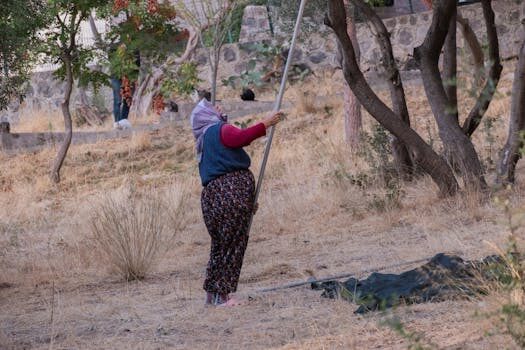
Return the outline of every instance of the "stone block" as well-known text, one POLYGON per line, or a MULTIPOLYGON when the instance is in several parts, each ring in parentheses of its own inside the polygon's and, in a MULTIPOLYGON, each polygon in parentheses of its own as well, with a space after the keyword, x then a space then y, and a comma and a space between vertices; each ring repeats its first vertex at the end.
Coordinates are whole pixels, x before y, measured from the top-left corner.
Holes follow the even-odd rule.
POLYGON ((271 39, 271 34, 269 16, 266 6, 247 6, 244 10, 241 30, 239 39, 239 43, 247 43, 271 39))
POLYGON ((308 57, 310 61, 311 62, 315 64, 319 64, 325 61, 328 56, 327 55, 327 54, 321 51, 316 51, 309 55, 309 57, 308 57))
POLYGON ((413 36, 410 30, 405 28, 403 28, 399 33, 399 43, 406 46, 410 45, 414 43, 413 38, 413 36))
POLYGON ((237 58, 237 54, 235 50, 231 47, 225 47, 223 51, 225 53, 223 54, 225 62, 232 62, 236 60, 237 58))

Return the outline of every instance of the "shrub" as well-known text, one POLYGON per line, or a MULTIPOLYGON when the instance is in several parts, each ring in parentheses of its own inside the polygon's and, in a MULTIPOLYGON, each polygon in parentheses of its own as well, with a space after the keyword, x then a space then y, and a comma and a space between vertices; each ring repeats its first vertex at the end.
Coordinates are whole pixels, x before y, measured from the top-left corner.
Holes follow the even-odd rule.
POLYGON ((185 193, 179 185, 168 192, 164 196, 155 191, 151 193, 136 193, 132 188, 104 196, 99 202, 93 206, 89 222, 96 246, 102 253, 107 263, 126 280, 143 279, 162 255, 167 251, 176 233, 181 227, 183 213, 182 207, 185 197, 185 193), (177 198, 165 198, 171 195, 177 198))

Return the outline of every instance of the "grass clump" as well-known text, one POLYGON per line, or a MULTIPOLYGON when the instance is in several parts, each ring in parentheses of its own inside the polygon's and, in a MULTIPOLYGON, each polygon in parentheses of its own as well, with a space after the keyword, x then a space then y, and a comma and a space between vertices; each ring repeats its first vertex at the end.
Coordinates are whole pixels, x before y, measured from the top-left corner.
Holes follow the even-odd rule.
POLYGON ((182 226, 183 214, 182 208, 185 197, 185 191, 179 185, 172 189, 167 191, 162 194, 155 191, 137 193, 133 187, 119 191, 113 194, 104 195, 98 203, 93 205, 89 222, 96 246, 109 266, 126 280, 143 279, 170 246, 176 234, 182 226))

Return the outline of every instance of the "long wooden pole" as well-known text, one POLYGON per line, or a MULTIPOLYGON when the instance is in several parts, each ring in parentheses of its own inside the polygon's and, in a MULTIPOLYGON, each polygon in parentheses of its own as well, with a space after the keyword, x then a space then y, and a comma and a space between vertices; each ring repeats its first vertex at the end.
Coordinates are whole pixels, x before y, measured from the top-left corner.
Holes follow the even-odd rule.
MULTIPOLYGON (((274 107, 274 111, 279 111, 281 108, 282 102, 284 95, 289 71, 292 64, 293 53, 298 35, 300 30, 301 22, 304 11, 306 0, 301 0, 301 1, 293 35, 291 44, 289 49, 288 56, 282 78, 279 92, 274 107)), ((255 199, 254 203, 257 203, 265 173, 265 170, 270 151, 275 130, 275 126, 272 126, 266 143, 264 154, 255 191, 255 199)), ((253 221, 253 214, 252 214, 248 230, 249 234, 253 221)))
POLYGON ((336 280, 343 279, 341 278, 355 277, 359 275, 382 271, 384 270, 396 268, 414 264, 417 264, 430 261, 433 258, 431 257, 421 259, 408 261, 392 265, 383 266, 375 268, 362 270, 355 272, 344 273, 328 277, 318 279, 314 278, 310 278, 305 281, 299 281, 286 284, 278 286, 270 287, 260 289, 253 291, 256 293, 263 293, 285 289, 288 289, 298 287, 309 284, 315 283, 319 283, 336 280))

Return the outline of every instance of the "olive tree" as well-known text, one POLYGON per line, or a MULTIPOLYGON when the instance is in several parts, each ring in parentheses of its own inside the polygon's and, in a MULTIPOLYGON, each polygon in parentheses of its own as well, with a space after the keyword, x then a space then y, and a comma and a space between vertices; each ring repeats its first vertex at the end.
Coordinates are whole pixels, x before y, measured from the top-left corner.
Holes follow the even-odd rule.
POLYGON ((49 60, 60 62, 60 68, 55 72, 55 76, 65 82, 64 101, 60 104, 64 120, 65 132, 64 138, 52 167, 50 177, 56 183, 60 182, 60 171, 72 140, 72 122, 70 110, 70 101, 75 79, 79 79, 82 84, 90 80, 100 85, 106 78, 103 74, 89 69, 88 64, 92 61, 94 53, 93 49, 82 47, 77 40, 80 24, 85 21, 93 10, 105 4, 104 0, 48 0, 45 7, 46 29, 42 34, 40 52, 44 53, 49 60))
POLYGON ((422 45, 414 49, 414 55, 422 72, 423 84, 444 146, 446 159, 452 161, 450 164, 433 150, 410 126, 402 82, 393 56, 389 35, 383 23, 364 0, 352 0, 362 11, 372 25, 382 53, 382 60, 390 86, 393 110, 387 107, 370 88, 357 64, 352 43, 346 31, 347 25, 343 0, 329 0, 328 5, 329 10, 326 22, 334 31, 343 49, 343 70, 346 81, 360 102, 374 118, 398 139, 415 165, 430 175, 439 186, 442 194, 455 194, 459 188, 451 164, 460 173, 467 187, 481 189, 486 187, 483 170, 476 151, 470 139, 489 105, 495 90, 501 71, 498 42, 493 13, 490 0, 481 0, 486 25, 489 48, 490 67, 486 86, 482 89, 472 110, 463 125, 459 124, 457 109, 456 90, 449 87, 445 81, 455 79, 456 69, 455 34, 455 29, 457 5, 455 0, 441 0, 433 4, 433 13, 432 22, 422 45), (445 60, 443 73, 439 71, 438 62, 443 49, 448 56, 445 60))
MULTIPOLYGON (((515 179, 515 172, 516 164, 522 156, 525 131, 525 40, 524 38, 518 53, 518 59, 514 75, 514 80, 512 88, 512 93, 509 130, 506 143, 500 154, 500 158, 498 170, 498 182, 503 183, 513 183, 515 179)), ((521 15, 522 31, 525 38, 525 1, 523 1, 521 15)))

